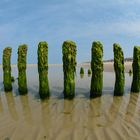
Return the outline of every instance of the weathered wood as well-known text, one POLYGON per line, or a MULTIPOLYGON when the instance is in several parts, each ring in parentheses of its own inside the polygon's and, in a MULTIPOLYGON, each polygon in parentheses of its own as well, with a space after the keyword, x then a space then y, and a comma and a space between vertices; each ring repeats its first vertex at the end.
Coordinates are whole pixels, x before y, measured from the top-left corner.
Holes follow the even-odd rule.
POLYGON ((133 78, 131 88, 131 92, 139 92, 140 90, 140 47, 139 46, 135 46, 134 48, 133 57, 133 65, 132 63, 133 71, 133 78))
POLYGON ((102 92, 103 82, 103 59, 102 61, 103 57, 103 46, 98 40, 97 42, 93 42, 91 52, 91 67, 92 73, 91 84, 90 95, 91 99, 93 97, 101 96, 102 92))
POLYGON ((76 64, 76 44, 72 41, 65 41, 63 44, 62 48, 63 58, 63 64, 64 80, 64 98, 71 99, 75 96, 75 80, 76 64))
POLYGON ((12 87, 11 74, 11 58, 12 48, 8 47, 4 49, 3 52, 3 78, 4 90, 7 91, 12 91, 12 87))
POLYGON ((119 44, 115 44, 117 43, 113 44, 114 58, 114 67, 116 80, 115 81, 114 95, 116 96, 120 96, 123 95, 124 91, 125 78, 124 71, 124 57, 122 49, 119 44))
POLYGON ((47 98, 50 96, 49 86, 48 75, 48 43, 46 42, 40 42, 38 45, 38 65, 39 81, 39 92, 40 96, 42 99, 47 98))
POLYGON ((17 63, 18 67, 18 84, 19 88, 18 89, 20 94, 26 94, 28 91, 27 87, 26 72, 26 63, 27 49, 28 48, 26 44, 22 44, 24 45, 20 45, 18 49, 18 65, 17 63))
POLYGON ((83 75, 84 73, 84 68, 82 66, 80 69, 80 74, 83 75))

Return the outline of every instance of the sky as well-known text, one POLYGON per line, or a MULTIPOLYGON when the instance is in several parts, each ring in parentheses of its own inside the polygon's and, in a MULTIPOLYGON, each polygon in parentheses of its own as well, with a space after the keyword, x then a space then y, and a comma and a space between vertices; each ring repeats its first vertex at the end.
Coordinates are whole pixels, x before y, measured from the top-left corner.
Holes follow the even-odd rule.
POLYGON ((59 0, 0 0, 0 63, 1 65, 2 61, 2 57, 3 49, 8 46, 12 47, 12 54, 11 63, 13 64, 17 63, 17 50, 19 45, 24 44, 28 45, 27 59, 27 63, 37 63, 37 49, 39 41, 47 41, 49 49, 49 64, 56 63, 62 63, 62 45, 65 40, 73 40, 77 45, 77 62, 79 63, 89 61, 91 60, 91 47, 93 41, 101 41, 104 47, 104 60, 111 59, 113 58, 113 43, 119 43, 124 51, 124 57, 133 57, 133 47, 136 45, 140 45, 140 0, 96 0, 59 0))

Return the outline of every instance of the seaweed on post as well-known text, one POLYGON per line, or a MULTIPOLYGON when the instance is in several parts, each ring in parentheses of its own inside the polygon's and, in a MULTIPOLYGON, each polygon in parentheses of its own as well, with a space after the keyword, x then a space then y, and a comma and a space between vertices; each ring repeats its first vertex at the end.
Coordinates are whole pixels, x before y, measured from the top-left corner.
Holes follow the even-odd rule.
POLYGON ((91 73, 91 69, 88 69, 88 75, 90 76, 92 72, 91 73))
POLYGON ((133 57, 133 65, 132 63, 133 71, 133 78, 131 88, 131 92, 139 92, 140 90, 140 47, 139 46, 135 46, 134 48, 133 57))
POLYGON ((24 45, 20 45, 18 49, 18 62, 17 67, 18 65, 18 84, 19 88, 18 89, 20 94, 26 94, 28 91, 27 87, 26 72, 26 63, 27 49, 28 48, 26 44, 22 44, 24 45))
POLYGON ((122 49, 119 44, 115 43, 114 45, 113 43, 114 58, 114 67, 116 80, 115 81, 114 95, 116 96, 120 96, 123 95, 124 91, 125 78, 124 73, 124 57, 122 49))
POLYGON ((98 41, 94 42, 93 41, 91 52, 91 65, 92 75, 91 82, 90 97, 92 98, 96 97, 101 96, 102 92, 103 82, 103 59, 102 61, 103 57, 103 45, 98 41))
POLYGON ((75 94, 75 80, 76 64, 76 47, 77 49, 75 42, 71 41, 67 40, 69 41, 64 41, 63 45, 62 46, 63 60, 63 64, 64 80, 64 98, 69 99, 70 99, 74 98, 75 94))
POLYGON ((84 75, 84 68, 82 66, 80 69, 80 75, 84 75))
POLYGON ((132 76, 132 70, 130 69, 128 73, 129 73, 129 76, 132 76))
POLYGON ((83 79, 84 78, 84 74, 80 74, 80 78, 83 79))
POLYGON ((47 42, 40 42, 38 45, 38 65, 39 81, 39 90, 40 98, 45 99, 43 98, 48 98, 50 95, 49 87, 48 74, 48 46, 47 42))
POLYGON ((7 91, 12 91, 12 87, 11 74, 11 58, 12 48, 10 47, 8 47, 4 49, 3 52, 3 76, 4 90, 7 91))

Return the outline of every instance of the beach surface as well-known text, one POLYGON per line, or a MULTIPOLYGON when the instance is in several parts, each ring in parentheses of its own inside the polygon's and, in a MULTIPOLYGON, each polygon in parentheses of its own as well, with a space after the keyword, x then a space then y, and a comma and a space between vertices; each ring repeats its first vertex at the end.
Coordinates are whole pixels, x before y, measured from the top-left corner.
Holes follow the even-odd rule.
MULTIPOLYGON (((114 72, 114 62, 105 62, 103 63, 104 67, 104 71, 107 72, 114 72)), ((132 70, 132 62, 130 61, 126 61, 125 63, 124 61, 125 72, 129 72, 129 70, 132 70)), ((82 63, 84 64, 79 64, 79 66, 81 66, 90 67, 90 63, 82 63)))
MULTIPOLYGON (((86 73, 90 65, 79 65, 77 68, 76 81, 75 96, 74 100, 63 100, 63 71, 62 66, 53 66, 49 68, 49 80, 50 90, 51 96, 49 100, 41 101, 38 94, 38 75, 36 67, 29 66, 27 70, 28 87, 29 91, 27 95, 22 96, 18 94, 17 87, 17 79, 13 85, 13 91, 6 94, 3 90, 2 80, 0 82, 1 91, 0 96, 0 140, 140 140, 140 134, 139 132, 140 128, 140 100, 139 93, 130 93, 130 90, 132 78, 128 73, 125 73, 125 92, 123 96, 119 97, 114 97, 113 92, 115 79, 115 75, 113 71, 113 63, 105 63, 104 66, 104 83, 102 96, 94 99, 89 99, 90 92, 90 88, 91 74, 90 76, 86 73), (82 77, 79 75, 80 67, 83 66, 86 74, 82 77)), ((12 74, 17 78, 17 69, 14 67, 12 67, 12 74)), ((125 64, 127 72, 131 68, 131 64, 125 64)), ((1 72, 0 77, 2 79, 2 74, 1 72)))
MULTIPOLYGON (((104 71, 107 72, 114 72, 114 65, 113 67, 114 63, 115 62, 105 62, 103 63, 104 65, 104 71)), ((126 62, 124 62, 125 72, 129 72, 129 70, 132 70, 132 62, 128 61, 126 62)), ((90 67, 90 63, 80 63, 76 65, 80 67, 81 66, 88 67, 89 68, 90 67)), ((61 64, 49 64, 49 67, 54 67, 55 66, 60 67, 64 66, 61 64)), ((27 64, 27 67, 37 67, 37 64, 27 64)), ((11 67, 15 68, 18 66, 16 64, 12 64, 11 67)), ((2 68, 2 65, 0 65, 0 68, 2 68)))

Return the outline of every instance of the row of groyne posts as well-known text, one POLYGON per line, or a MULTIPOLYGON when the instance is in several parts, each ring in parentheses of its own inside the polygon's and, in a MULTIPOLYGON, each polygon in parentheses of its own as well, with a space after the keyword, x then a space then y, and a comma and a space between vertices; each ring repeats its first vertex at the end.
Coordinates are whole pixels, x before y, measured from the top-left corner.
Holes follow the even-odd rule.
MULTIPOLYGON (((62 46, 62 52, 63 56, 62 58, 63 62, 64 82, 64 98, 70 99, 74 98, 75 92, 75 82, 76 64, 76 59, 77 47, 75 42, 71 41, 64 41, 63 45, 62 46)), ((98 41, 92 43, 91 56, 91 64, 92 76, 91 80, 90 97, 94 97, 101 96, 102 92, 103 84, 103 45, 98 41)), ((47 98, 50 96, 49 84, 48 79, 48 46, 47 42, 40 42, 38 45, 38 62, 39 84, 39 92, 40 96, 42 99, 47 98)), ((116 44, 113 44, 114 58, 114 66, 116 81, 115 79, 114 95, 119 96, 123 95, 124 91, 125 78, 124 71, 124 57, 122 49, 119 44, 114 43, 116 44)), ((28 92, 26 74, 26 65, 27 49, 28 49, 27 45, 24 44, 19 46, 18 51, 17 68, 18 66, 18 89, 20 94, 25 94, 28 92)), ((7 92, 12 90, 11 71, 11 58, 12 48, 8 47, 3 50, 3 76, 4 90, 7 92)), ((133 71, 133 78, 131 88, 131 92, 139 92, 140 90, 140 49, 139 45, 134 47, 133 58, 133 65, 132 63, 133 71)))

